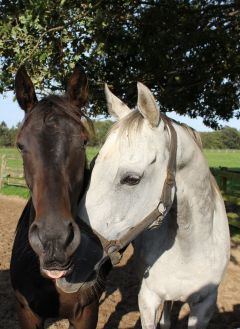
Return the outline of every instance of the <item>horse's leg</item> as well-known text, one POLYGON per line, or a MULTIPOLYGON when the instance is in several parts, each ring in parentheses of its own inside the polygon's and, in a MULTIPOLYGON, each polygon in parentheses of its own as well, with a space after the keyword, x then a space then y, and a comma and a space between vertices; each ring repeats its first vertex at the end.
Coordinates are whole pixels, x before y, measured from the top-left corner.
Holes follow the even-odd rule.
POLYGON ((217 289, 216 289, 205 298, 199 302, 197 303, 191 303, 189 304, 190 308, 190 313, 188 323, 188 329, 205 329, 207 326, 215 310, 217 297, 217 289))
POLYGON ((98 318, 98 310, 99 304, 97 300, 92 303, 86 306, 82 309, 81 313, 77 318, 73 320, 69 320, 70 324, 70 325, 69 329, 96 329, 98 318))
POLYGON ((161 317, 160 324, 160 328, 163 329, 169 329, 171 325, 170 317, 171 315, 172 305, 172 301, 165 301, 164 304, 161 317))
POLYGON ((143 280, 140 291, 138 297, 138 301, 141 319, 142 329, 156 329, 159 321, 159 308, 162 301, 161 300, 158 295, 147 287, 144 278, 143 280))
POLYGON ((43 319, 42 319, 35 314, 33 312, 29 306, 27 301, 24 296, 22 296, 19 292, 15 292, 17 302, 16 305, 18 317, 20 324, 21 329, 43 329, 43 319))

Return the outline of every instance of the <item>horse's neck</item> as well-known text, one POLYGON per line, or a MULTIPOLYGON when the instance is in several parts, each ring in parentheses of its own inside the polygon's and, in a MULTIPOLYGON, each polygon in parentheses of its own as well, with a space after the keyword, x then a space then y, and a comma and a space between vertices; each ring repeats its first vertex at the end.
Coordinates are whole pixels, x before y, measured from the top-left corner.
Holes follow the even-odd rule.
POLYGON ((175 213, 178 226, 178 234, 179 238, 183 237, 183 239, 194 239, 196 234, 201 234, 202 238, 208 238, 211 231, 214 209, 214 200, 215 198, 211 182, 210 173, 207 163, 198 145, 184 128, 176 126, 178 138, 177 164, 176 181, 177 190, 176 193, 176 209, 175 213))

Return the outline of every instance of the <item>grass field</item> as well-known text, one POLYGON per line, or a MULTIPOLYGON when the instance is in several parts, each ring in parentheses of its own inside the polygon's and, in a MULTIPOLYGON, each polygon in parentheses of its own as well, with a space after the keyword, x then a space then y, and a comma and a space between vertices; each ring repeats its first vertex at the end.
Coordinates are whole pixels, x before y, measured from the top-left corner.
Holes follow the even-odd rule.
POLYGON ((240 169, 240 150, 204 150, 204 154, 208 161, 209 166, 212 167, 221 167, 236 168, 240 169))

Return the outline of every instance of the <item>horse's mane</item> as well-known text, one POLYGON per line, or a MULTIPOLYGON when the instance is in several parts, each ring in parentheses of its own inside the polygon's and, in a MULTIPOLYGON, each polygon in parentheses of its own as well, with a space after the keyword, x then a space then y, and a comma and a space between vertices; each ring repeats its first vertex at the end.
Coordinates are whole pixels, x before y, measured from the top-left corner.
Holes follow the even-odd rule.
POLYGON ((172 122, 173 122, 178 125, 185 129, 187 132, 192 138, 198 146, 199 147, 202 152, 203 150, 203 149, 201 137, 199 133, 193 128, 187 125, 188 124, 181 123, 173 119, 169 118, 167 119, 171 121, 172 122))
MULTIPOLYGON (((201 137, 199 133, 194 129, 186 124, 182 123, 178 123, 180 122, 173 120, 175 119, 169 119, 173 122, 174 122, 184 128, 192 138, 198 146, 201 152, 203 153, 203 149, 201 137)), ((212 188, 214 192, 219 193, 217 194, 221 193, 215 178, 209 169, 210 173, 210 183, 212 188)))

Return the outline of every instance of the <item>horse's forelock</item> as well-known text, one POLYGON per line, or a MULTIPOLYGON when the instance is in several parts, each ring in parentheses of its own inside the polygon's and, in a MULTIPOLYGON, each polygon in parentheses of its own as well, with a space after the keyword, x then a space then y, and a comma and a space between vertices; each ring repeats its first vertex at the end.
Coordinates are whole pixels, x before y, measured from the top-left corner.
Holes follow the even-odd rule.
POLYGON ((143 125, 144 119, 140 112, 136 110, 132 110, 129 114, 119 121, 118 121, 113 125, 108 134, 109 135, 113 132, 118 131, 118 137, 126 136, 134 136, 141 131, 143 125))
POLYGON ((66 115, 66 116, 71 118, 76 121, 80 124, 82 124, 81 121, 82 111, 71 103, 69 102, 67 98, 63 96, 51 95, 50 95, 39 102, 37 106, 38 106, 40 112, 42 112, 45 119, 44 121, 48 121, 47 120, 49 113, 59 115, 66 115))
POLYGON ((56 116, 57 118, 62 117, 70 118, 81 126, 84 134, 88 139, 88 132, 87 132, 81 120, 83 114, 81 110, 77 107, 70 103, 66 96, 61 96, 55 95, 51 95, 44 98, 36 104, 32 111, 28 113, 25 117, 20 130, 24 129, 25 125, 32 119, 33 115, 38 122, 41 121, 43 125, 48 125, 52 118, 56 116))

